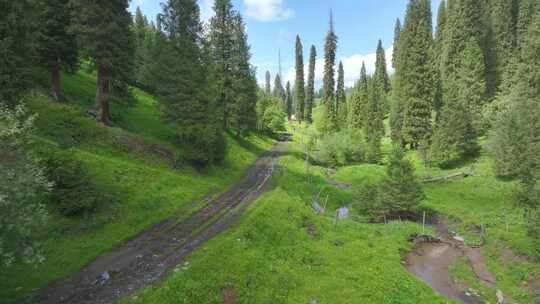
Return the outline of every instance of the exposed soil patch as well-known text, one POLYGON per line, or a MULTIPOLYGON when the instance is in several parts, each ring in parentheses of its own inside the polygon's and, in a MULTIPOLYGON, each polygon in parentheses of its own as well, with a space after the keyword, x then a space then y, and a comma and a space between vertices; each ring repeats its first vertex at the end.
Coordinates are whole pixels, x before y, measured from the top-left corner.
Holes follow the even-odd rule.
POLYGON ((482 299, 468 292, 468 286, 454 281, 452 276, 449 271, 449 266, 460 257, 465 258, 469 263, 473 271, 479 280, 490 287, 495 287, 496 282, 495 278, 489 271, 486 266, 485 261, 480 248, 476 248, 465 245, 464 243, 455 239, 448 231, 447 225, 441 221, 435 227, 441 239, 422 236, 414 236, 412 240, 416 242, 416 246, 415 250, 406 254, 405 258, 407 270, 427 283, 435 290, 451 298, 467 304, 483 303, 482 299))
POLYGON ((36 296, 26 302, 29 303, 55 304, 66 303, 111 303, 161 279, 190 253, 215 236, 235 224, 241 217, 246 209, 258 196, 264 192, 266 184, 272 175, 279 155, 286 151, 287 137, 274 146, 271 151, 260 157, 248 170, 244 178, 235 185, 227 192, 214 199, 203 208, 193 214, 186 220, 179 222, 178 218, 172 218, 157 225, 149 230, 126 242, 110 252, 98 258, 78 272, 67 278, 61 279, 38 292, 36 296))
POLYGON ((235 292, 233 288, 229 287, 228 288, 224 288, 222 291, 223 301, 224 304, 237 304, 235 292))

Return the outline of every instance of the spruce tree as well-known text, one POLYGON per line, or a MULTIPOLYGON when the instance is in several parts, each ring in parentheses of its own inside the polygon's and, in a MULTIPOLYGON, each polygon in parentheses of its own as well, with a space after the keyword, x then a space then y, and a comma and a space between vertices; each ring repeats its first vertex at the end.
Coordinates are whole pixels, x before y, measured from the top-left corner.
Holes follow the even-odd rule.
POLYGON ((183 147, 183 156, 186 160, 198 165, 203 165, 222 158, 222 141, 219 124, 220 120, 216 115, 210 80, 210 57, 204 48, 205 44, 201 39, 202 27, 199 18, 199 9, 196 0, 168 0, 164 5, 161 20, 165 35, 168 39, 167 44, 173 56, 167 56, 169 69, 163 71, 164 75, 162 76, 164 88, 159 90, 160 94, 158 98, 165 105, 165 119, 176 126, 175 131, 175 141, 183 147))
POLYGON ((315 76, 316 54, 316 48, 312 44, 310 52, 309 66, 308 77, 308 81, 306 89, 306 98, 304 114, 305 114, 304 118, 307 123, 312 123, 312 109, 314 104, 315 92, 315 76))
POLYGON ((496 81, 495 85, 498 87, 504 74, 507 72, 508 67, 515 52, 515 48, 517 44, 517 10, 518 0, 493 0, 491 3, 491 27, 494 35, 493 39, 494 43, 496 77, 496 81))
POLYGON ((270 71, 266 71, 265 78, 265 93, 270 96, 271 94, 271 76, 270 71))
POLYGON ((335 112, 336 110, 337 127, 346 127, 347 119, 347 99, 345 90, 344 75, 344 68, 342 62, 340 61, 338 68, 337 88, 336 93, 336 107, 335 112))
POLYGON ((379 97, 384 116, 390 112, 389 105, 387 99, 387 95, 390 91, 391 87, 390 85, 390 81, 387 70, 386 58, 385 51, 382 45, 382 41, 379 40, 377 48, 376 55, 375 72, 373 77, 376 79, 377 84, 383 85, 382 86, 383 91, 379 97))
POLYGON ((431 119, 433 100, 433 77, 431 59, 433 45, 432 30, 432 18, 430 2, 426 0, 410 0, 403 29, 400 39, 396 65, 396 92, 395 97, 398 104, 394 103, 395 111, 400 110, 399 117, 393 116, 397 120, 392 123, 396 129, 394 132, 400 132, 399 140, 410 144, 413 149, 417 147, 420 141, 431 134, 431 119))
POLYGON ((97 90, 94 107, 89 112, 104 124, 110 125, 109 112, 109 96, 114 83, 128 83, 132 75, 133 63, 134 40, 130 28, 132 22, 131 15, 128 10, 129 0, 99 0, 93 1, 73 0, 77 14, 76 28, 80 39, 83 52, 92 59, 92 63, 97 71, 97 90))
POLYGON ((366 116, 364 132, 366 138, 367 148, 366 157, 369 163, 378 163, 381 158, 381 140, 384 136, 384 123, 383 125, 384 115, 383 107, 385 92, 385 84, 383 79, 381 78, 372 77, 369 83, 368 98, 365 116, 366 116))
POLYGON ((440 4, 437 17, 437 23, 435 37, 434 49, 432 58, 433 62, 434 82, 434 109, 436 113, 436 121, 438 121, 440 117, 440 113, 443 103, 443 96, 441 74, 442 54, 445 37, 446 27, 447 14, 447 10, 446 1, 442 0, 440 4))
POLYGON ((295 65, 296 69, 295 92, 295 115, 297 120, 301 122, 304 118, 305 102, 305 95, 304 74, 303 51, 303 47, 299 36, 297 34, 295 48, 296 54, 295 65))
POLYGON ((368 92, 369 82, 365 65, 364 61, 362 64, 360 78, 353 91, 350 102, 349 125, 351 129, 359 131, 364 130, 366 119, 366 115, 368 104, 368 92))
POLYGON ((135 79, 136 84, 143 88, 150 89, 145 82, 144 75, 146 67, 145 65, 150 64, 149 61, 155 60, 149 56, 149 52, 152 44, 151 37, 152 33, 153 34, 147 19, 142 13, 139 6, 137 7, 134 19, 133 29, 135 37, 136 44, 135 51, 134 67, 135 79))
POLYGON ((515 177, 519 178, 525 187, 530 187, 540 179, 540 86, 531 84, 540 84, 540 51, 540 10, 530 22, 529 29, 524 35, 520 52, 520 58, 515 75, 514 86, 502 97, 507 108, 499 114, 498 120, 490 137, 490 145, 495 161, 495 171, 497 175, 515 177))
POLYGON ((286 86, 286 90, 285 92, 286 96, 285 101, 285 113, 287 114, 287 118, 290 119, 292 115, 293 105, 293 97, 292 95, 290 82, 287 82, 286 86))
MULTIPOLYGON (((286 94, 282 84, 281 77, 278 73, 275 77, 274 82, 274 86, 273 93, 272 95, 282 103, 282 105, 285 105, 285 99, 286 94)), ((286 111, 286 110, 285 106, 283 106, 283 110, 286 111)))
POLYGON ((234 16, 235 14, 231 0, 215 0, 213 8, 215 14, 210 21, 210 32, 209 36, 214 64, 214 76, 217 82, 217 88, 218 92, 217 99, 217 111, 223 126, 227 129, 229 110, 232 106, 235 100, 235 94, 233 86, 233 63, 232 58, 234 50, 234 16))
POLYGON ((233 41, 235 41, 232 58, 233 76, 233 91, 236 93, 234 103, 229 104, 229 116, 227 125, 236 130, 236 135, 246 135, 251 130, 256 129, 256 114, 255 110, 257 95, 257 84, 255 72, 250 63, 251 54, 247 39, 247 35, 245 29, 245 25, 240 14, 236 12, 233 18, 233 41))
POLYGON ((402 29, 401 22, 399 18, 397 18, 394 29, 394 37, 393 48, 392 67, 395 68, 396 68, 396 64, 397 56, 399 48, 399 41, 402 29))
POLYGON ((450 2, 448 10, 442 57, 441 74, 441 79, 443 86, 443 95, 444 105, 439 118, 440 122, 437 126, 432 151, 436 160, 444 162, 474 154, 477 148, 475 141, 479 131, 481 110, 487 95, 489 84, 486 75, 488 68, 486 64, 486 30, 482 13, 483 5, 480 1, 465 0, 450 2))
POLYGON ((26 0, 18 1, 3 1, 0 10, 0 103, 13 104, 17 102, 21 95, 30 85, 29 79, 35 62, 33 60, 36 55, 36 30, 34 26, 33 21, 36 15, 34 1, 26 0))
POLYGON ((385 51, 382 45, 382 41, 380 39, 377 46, 376 55, 375 71, 374 76, 379 84, 383 85, 384 92, 387 93, 390 91, 390 82, 387 70, 386 58, 385 51))
POLYGON ((61 70, 72 72, 77 68, 78 52, 76 37, 70 30, 73 14, 68 0, 41 0, 39 4, 41 13, 40 18, 41 29, 39 37, 39 53, 42 64, 51 72, 51 96, 57 101, 63 101, 64 98, 61 92, 61 78, 60 74, 61 70))
POLYGON ((337 41, 337 37, 334 31, 333 17, 331 12, 330 19, 330 28, 326 36, 325 49, 325 64, 323 80, 323 90, 324 118, 321 126, 322 132, 327 134, 336 131, 337 127, 336 121, 335 100, 335 85, 334 70, 336 57, 337 41))

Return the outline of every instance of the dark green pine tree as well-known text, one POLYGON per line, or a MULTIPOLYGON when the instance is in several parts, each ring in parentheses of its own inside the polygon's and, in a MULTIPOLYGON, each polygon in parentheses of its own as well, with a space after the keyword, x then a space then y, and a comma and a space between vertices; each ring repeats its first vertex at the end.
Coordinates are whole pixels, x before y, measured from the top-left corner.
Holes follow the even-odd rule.
POLYGON ((379 96, 381 100, 380 101, 383 112, 385 116, 390 112, 390 107, 387 96, 390 92, 391 87, 390 82, 389 76, 387 70, 386 56, 385 51, 382 45, 382 41, 379 40, 377 48, 376 55, 375 72, 373 77, 375 78, 377 83, 382 85, 383 90, 381 95, 379 96))
POLYGON ((364 130, 366 119, 366 115, 368 104, 368 98, 369 82, 365 65, 364 61, 362 64, 360 78, 354 89, 352 94, 350 104, 349 119, 349 125, 351 129, 359 131, 364 130))
POLYGON ((482 12, 483 5, 480 1, 462 0, 449 3, 443 49, 441 71, 442 71, 443 97, 444 102, 433 141, 432 151, 434 158, 440 162, 444 162, 474 154, 477 148, 475 141, 479 130, 481 110, 484 104, 489 86, 488 84, 485 47, 486 35, 482 12))
POLYGON ((297 34, 295 49, 296 53, 295 64, 296 69, 295 90, 295 116, 298 121, 302 121, 304 119, 305 101, 304 67, 303 56, 303 47, 299 36, 297 34))
POLYGON ((153 58, 149 57, 149 51, 150 51, 152 35, 153 33, 151 28, 146 17, 142 13, 139 6, 137 7, 134 19, 133 30, 135 38, 136 43, 135 50, 134 69, 135 77, 135 81, 138 86, 150 89, 145 83, 144 74, 146 64, 149 64, 149 61, 154 60, 153 58))
POLYGON ((61 92, 61 70, 72 72, 76 70, 78 61, 78 51, 76 37, 70 30, 73 17, 73 12, 68 0, 42 0, 39 2, 41 14, 40 23, 41 28, 39 38, 39 51, 41 62, 51 72, 51 96, 57 101, 63 101, 64 98, 61 92))
POLYGON ((335 112, 336 110, 337 123, 336 125, 340 128, 345 128, 347 124, 347 98, 345 90, 344 75, 344 68, 342 62, 340 62, 338 68, 337 88, 336 93, 336 103, 335 112))
MULTIPOLYGON (((517 23, 516 27, 517 39, 517 45, 520 50, 524 43, 527 37, 529 26, 531 24, 534 14, 540 10, 540 3, 536 0, 519 0, 518 6, 517 23)), ((519 52, 518 55, 519 58, 519 52)))
POLYGON ((290 119, 292 115, 293 107, 293 99, 290 82, 287 82, 286 86, 286 90, 285 92, 286 96, 285 101, 285 113, 287 114, 287 118, 290 119))
POLYGON ((400 39, 396 65, 396 99, 399 104, 393 103, 401 112, 397 122, 391 123, 399 130, 398 122, 401 122, 401 142, 410 144, 413 149, 417 148, 419 143, 432 133, 431 119, 433 104, 433 75, 431 63, 431 58, 433 47, 431 6, 429 0, 410 0, 403 29, 400 39))
POLYGON ((278 73, 274 80, 274 84, 273 93, 272 95, 280 101, 283 107, 283 109, 286 113, 286 104, 285 100, 286 94, 285 89, 284 89, 282 84, 281 77, 278 73))
POLYGON ((384 109, 383 105, 385 100, 385 84, 383 79, 381 78, 372 77, 369 81, 368 98, 365 116, 366 116, 364 132, 367 145, 366 157, 368 162, 373 163, 378 163, 381 159, 381 140, 385 134, 383 119, 384 121, 384 109))
POLYGON ((234 46, 233 61, 233 89, 236 94, 234 103, 229 104, 229 121, 227 124, 236 131, 237 136, 246 135, 252 130, 256 129, 256 115, 257 85, 255 72, 250 63, 251 55, 243 20, 239 13, 235 13, 234 19, 234 33, 233 38, 235 42, 234 46))
POLYGON ((310 52, 309 66, 308 77, 308 81, 306 89, 306 99, 304 113, 304 118, 307 123, 312 123, 312 111, 314 103, 315 93, 315 76, 316 54, 316 48, 312 44, 310 52))
POLYGON ((440 117, 440 113, 443 103, 443 96, 441 74, 442 54, 445 37, 446 28, 445 30, 447 15, 447 10, 446 1, 442 0, 439 6, 437 21, 437 25, 436 29, 435 38, 434 50, 432 58, 433 62, 434 82, 435 87, 434 92, 434 108, 436 115, 436 121, 438 121, 440 117))
POLYGON ((399 41, 402 29, 401 26, 401 22, 399 18, 396 21, 394 29, 394 37, 393 48, 392 67, 395 68, 396 68, 396 63, 397 55, 399 48, 399 41))
POLYGON ((34 1, 26 0, 19 1, 3 1, 0 8, 0 103, 13 104, 17 102, 21 95, 30 85, 29 77, 32 73, 34 65, 33 59, 36 55, 36 30, 34 21, 37 13, 34 5, 34 1))
POLYGON ((335 85, 334 70, 336 57, 337 41, 337 37, 334 31, 333 17, 331 12, 330 17, 330 28, 326 36, 325 49, 325 60, 323 82, 323 96, 324 114, 323 120, 321 123, 321 130, 323 134, 328 134, 337 131, 337 126, 335 106, 335 85))
POLYGON ((504 74, 508 72, 509 65, 514 54, 517 43, 517 22, 518 0, 494 0, 490 2, 491 8, 491 29, 493 33, 494 48, 495 54, 496 86, 498 87, 502 80, 504 74))
POLYGON ((516 177, 520 179, 526 190, 540 180, 540 86, 530 84, 540 84, 540 51, 540 10, 531 20, 528 31, 523 35, 519 62, 515 76, 514 85, 501 97, 508 108, 502 111, 490 137, 490 145, 495 161, 494 169, 497 175, 502 176, 516 177))
POLYGON ((386 58, 385 51, 382 45, 382 41, 380 39, 377 46, 376 55, 375 71, 374 76, 379 84, 383 85, 384 92, 387 93, 390 91, 390 82, 387 70, 386 58))
POLYGON ((205 43, 201 40, 202 28, 199 18, 199 7, 196 0, 168 0, 163 6, 163 12, 161 20, 165 35, 168 39, 167 43, 170 55, 165 57, 168 61, 168 69, 163 71, 163 88, 159 90, 158 98, 164 104, 166 120, 175 124, 175 141, 182 146, 184 152, 183 157, 188 161, 198 165, 203 165, 222 158, 222 139, 219 125, 221 121, 216 117, 215 106, 212 102, 214 98, 210 81, 210 57, 205 49, 205 43))
POLYGON ((270 71, 266 71, 265 78, 265 93, 270 96, 271 94, 272 89, 271 88, 271 76, 270 71))
POLYGON ((109 96, 113 87, 119 83, 129 83, 133 73, 134 41, 130 27, 133 20, 128 10, 129 0, 99 0, 93 1, 73 0, 77 14, 76 29, 78 33, 78 37, 81 41, 82 51, 92 59, 92 63, 97 71, 97 90, 94 107, 89 112, 104 124, 110 125, 109 110, 109 96))
POLYGON ((234 80, 232 70, 233 70, 232 61, 233 51, 235 42, 233 37, 234 33, 234 12, 231 0, 215 0, 213 8, 215 14, 210 21, 210 42, 214 64, 214 73, 217 83, 218 96, 217 97, 217 110, 222 121, 222 125, 227 129, 229 110, 235 99, 235 93, 233 87, 234 80))

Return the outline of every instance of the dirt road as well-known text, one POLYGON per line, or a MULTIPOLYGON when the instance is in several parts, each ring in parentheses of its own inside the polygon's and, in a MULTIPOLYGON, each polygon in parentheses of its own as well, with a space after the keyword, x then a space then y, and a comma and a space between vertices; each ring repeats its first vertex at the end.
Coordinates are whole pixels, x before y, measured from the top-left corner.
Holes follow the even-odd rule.
POLYGON ((62 303, 111 303, 161 279, 190 253, 215 236, 230 227, 238 221, 246 209, 263 191, 274 170, 279 155, 286 150, 286 137, 273 147, 271 151, 260 157, 248 170, 245 177, 228 191, 210 202, 207 206, 196 212, 187 220, 180 222, 172 218, 160 224, 130 240, 105 255, 100 257, 78 272, 69 277, 58 281, 39 291, 38 295, 25 303, 57 304, 62 303))

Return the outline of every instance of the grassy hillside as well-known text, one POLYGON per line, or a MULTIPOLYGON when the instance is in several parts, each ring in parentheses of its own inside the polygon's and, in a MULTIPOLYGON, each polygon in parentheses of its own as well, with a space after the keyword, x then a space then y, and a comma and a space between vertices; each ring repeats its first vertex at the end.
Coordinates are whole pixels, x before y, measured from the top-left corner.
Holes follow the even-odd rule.
POLYGON ((134 89, 135 101, 132 105, 114 102, 111 111, 118 128, 105 128, 86 116, 85 112, 93 102, 95 90, 95 76, 81 71, 74 75, 64 77, 64 89, 69 102, 65 104, 57 104, 42 93, 35 93, 25 98, 28 108, 39 115, 36 122, 37 136, 34 147, 41 155, 46 156, 62 151, 85 164, 89 171, 92 181, 107 198, 94 214, 75 217, 65 217, 56 212, 53 203, 49 202, 50 217, 49 224, 39 237, 45 247, 46 259, 42 265, 16 265, 8 269, 0 269, 0 300, 8 303, 47 283, 76 271, 96 257, 141 231, 173 215, 183 218, 204 205, 204 201, 198 201, 208 192, 216 193, 225 190, 238 179, 255 159, 272 145, 272 139, 254 136, 241 141, 228 137, 228 157, 223 165, 197 170, 185 164, 174 161, 183 154, 181 148, 170 144, 171 128, 160 120, 159 106, 152 96, 140 90, 134 89))
MULTIPOLYGON (((296 141, 290 144, 290 153, 279 158, 280 170, 273 180, 273 189, 263 196, 238 227, 218 237, 190 256, 187 262, 179 266, 163 284, 145 289, 122 303, 222 303, 224 293, 234 291, 238 303, 311 303, 377 303, 454 303, 436 293, 428 286, 407 272, 401 262, 403 252, 412 249, 406 240, 409 235, 422 229, 419 225, 395 220, 388 225, 364 223, 359 213, 353 210, 353 216, 335 226, 332 216, 336 208, 355 202, 355 192, 362 185, 376 183, 384 174, 384 166, 360 164, 339 168, 333 179, 354 185, 350 190, 343 190, 329 184, 325 168, 312 167, 314 185, 307 184, 304 165, 296 141), (329 197, 329 212, 327 216, 316 216, 310 206, 311 198, 322 186, 329 197)), ((487 242, 483 250, 489 269, 497 278, 499 289, 520 303, 538 303, 539 299, 535 287, 540 277, 540 266, 525 254, 531 253, 531 241, 526 235, 520 212, 509 202, 512 183, 496 180, 490 171, 491 161, 489 155, 484 152, 474 167, 476 176, 465 179, 456 179, 434 184, 423 184, 427 197, 423 205, 450 218, 454 224, 450 228, 464 235, 469 242, 478 242, 478 228, 483 222, 487 231, 487 242), (510 228, 506 231, 506 218, 510 228)), ((495 303, 495 291, 478 282, 468 263, 459 259, 451 270, 456 280, 465 282, 480 292, 488 302, 495 303)), ((407 156, 415 162, 418 175, 442 176, 458 171, 469 171, 471 163, 450 170, 424 169, 415 153, 407 156)), ((389 142, 385 141, 384 151, 389 151, 389 142)))

